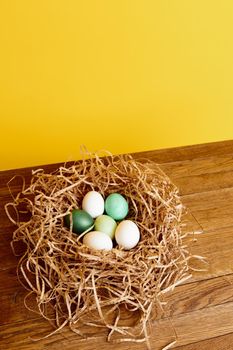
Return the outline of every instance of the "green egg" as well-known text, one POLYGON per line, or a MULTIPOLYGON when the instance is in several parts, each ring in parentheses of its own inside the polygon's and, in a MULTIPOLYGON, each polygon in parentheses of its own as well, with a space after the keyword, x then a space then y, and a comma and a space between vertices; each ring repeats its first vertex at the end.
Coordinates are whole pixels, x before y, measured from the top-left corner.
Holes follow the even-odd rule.
POLYGON ((74 209, 70 214, 66 215, 64 220, 67 227, 70 228, 71 222, 70 218, 72 214, 72 220, 73 224, 72 231, 77 234, 80 234, 89 229, 93 227, 94 223, 94 221, 92 217, 85 211, 84 210, 74 209))
POLYGON ((101 215, 96 218, 95 223, 94 229, 97 231, 98 231, 102 232, 106 234, 112 239, 114 238, 115 231, 117 226, 117 224, 113 218, 107 215, 101 215))
POLYGON ((108 196, 105 201, 105 209, 106 213, 114 219, 117 220, 121 220, 125 218, 127 216, 128 212, 128 204, 126 200, 121 194, 117 193, 113 193, 108 196))

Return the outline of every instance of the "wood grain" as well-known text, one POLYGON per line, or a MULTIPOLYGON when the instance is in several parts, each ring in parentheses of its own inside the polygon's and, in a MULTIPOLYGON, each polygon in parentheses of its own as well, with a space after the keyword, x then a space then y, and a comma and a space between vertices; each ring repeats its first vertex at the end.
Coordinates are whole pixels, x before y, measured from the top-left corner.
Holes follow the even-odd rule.
POLYGON ((231 139, 226 141, 216 142, 201 144, 192 145, 181 147, 177 147, 165 149, 155 150, 150 151, 146 152, 139 152, 133 154, 134 158, 140 159, 142 158, 151 160, 160 164, 165 163, 179 161, 190 160, 198 158, 211 157, 215 155, 222 155, 224 156, 233 154, 233 143, 231 139))
MULTIPOLYGON (((151 341, 153 345, 153 349, 158 350, 176 339, 176 346, 184 345, 233 332, 233 302, 227 302, 222 304, 191 312, 184 313, 176 315, 171 318, 165 318, 154 322, 151 337, 151 341)), ((27 349, 40 349, 46 345, 51 347, 53 343, 55 347, 59 345, 61 347, 63 342, 67 343, 72 341, 72 347, 66 346, 65 349, 83 348, 88 350, 93 348, 93 340, 80 341, 77 336, 73 334, 66 328, 61 334, 57 334, 47 339, 42 340, 38 342, 32 342, 29 337, 36 338, 43 337, 47 332, 52 331, 52 327, 42 319, 37 319, 33 320, 25 320, 21 322, 12 323, 10 327, 8 325, 0 326, 1 342, 3 349, 16 349, 20 350, 27 349)), ((98 338, 97 344, 104 346, 104 340, 107 335, 105 330, 100 329, 96 334, 98 338)), ((136 348, 145 349, 145 344, 134 344, 124 343, 119 347, 123 349, 136 348)), ((109 349, 113 349, 117 344, 111 343, 105 345, 109 349)), ((80 329, 85 330, 81 326, 80 329)))
POLYGON ((195 193, 211 191, 232 187, 233 185, 232 166, 233 168, 233 157, 229 156, 228 157, 216 156, 216 155, 207 159, 205 158, 188 160, 169 163, 160 164, 160 166, 165 173, 169 174, 169 176, 178 187, 179 187, 181 195, 195 194, 195 193))
MULTIPOLYGON (((209 263, 205 271, 193 272, 193 278, 186 283, 177 287, 174 291, 165 297, 167 304, 164 312, 152 326, 151 338, 152 348, 158 350, 176 339, 176 344, 172 347, 182 350, 207 349, 233 349, 233 214, 233 140, 223 142, 191 146, 172 149, 152 151, 133 154, 136 159, 152 160, 157 162, 179 188, 183 201, 189 209, 186 218, 188 231, 203 230, 202 234, 187 237, 185 242, 193 254, 206 256, 209 263)), ((95 340, 80 341, 77 337, 67 329, 62 332, 51 337, 37 342, 32 341, 30 337, 41 337, 53 329, 50 324, 25 308, 23 302, 26 292, 17 280, 16 271, 17 258, 12 254, 10 246, 11 236, 14 227, 7 218, 4 211, 4 204, 10 200, 10 196, 6 184, 15 175, 24 175, 28 184, 31 177, 31 168, 0 172, 0 306, 0 350, 15 349, 60 349, 69 350, 78 348, 82 350, 92 349, 100 346, 104 349, 146 349, 145 344, 133 343, 109 344, 105 342, 107 332, 103 330, 97 332, 95 340)), ((18 177, 11 185, 13 194, 18 192, 21 185, 18 177)), ((43 167, 48 171, 54 171, 60 164, 54 164, 43 167)), ((192 263, 195 268, 205 267, 193 261, 192 263)))
POLYGON ((232 350, 233 348, 233 333, 231 333, 223 336, 219 336, 199 342, 192 343, 188 345, 175 347, 176 350, 193 350, 202 349, 206 350, 210 349, 217 350, 232 350))
POLYGON ((196 219, 203 229, 204 231, 215 230, 222 228, 233 226, 233 187, 219 190, 204 192, 196 194, 188 195, 182 197, 184 204, 188 207, 190 211, 196 219))

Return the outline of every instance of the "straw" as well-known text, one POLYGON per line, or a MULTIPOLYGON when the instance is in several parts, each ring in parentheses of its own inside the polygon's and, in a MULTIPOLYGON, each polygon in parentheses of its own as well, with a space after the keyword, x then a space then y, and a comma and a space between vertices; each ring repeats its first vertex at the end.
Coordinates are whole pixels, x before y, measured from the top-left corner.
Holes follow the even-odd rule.
POLYGON ((108 330, 107 340, 111 341, 115 333, 117 342, 126 341, 146 342, 149 348, 149 324, 153 314, 156 318, 156 308, 163 305, 162 299, 163 295, 191 276, 188 264, 191 255, 181 240, 184 236, 182 219, 185 209, 180 198, 178 189, 154 162, 142 163, 127 155, 100 157, 100 153, 91 153, 84 150, 83 160, 68 166, 64 165, 52 173, 45 173, 43 169, 32 172, 32 180, 28 187, 23 186, 22 190, 6 207, 7 216, 17 227, 13 234, 12 245, 14 251, 18 242, 23 242, 26 248, 18 266, 18 272, 29 290, 29 295, 34 294, 39 313, 54 324, 58 331, 67 325, 80 337, 89 338, 90 334, 83 334, 81 324, 92 328, 103 327, 108 330), (105 199, 110 193, 119 192, 128 200, 130 210, 127 219, 133 220, 139 227, 141 235, 140 243, 133 249, 126 251, 116 245, 111 251, 96 251, 83 245, 82 239, 65 227, 63 218, 75 208, 80 208, 84 195, 91 190, 99 191, 105 199), (122 312, 139 316, 131 327, 125 326, 122 322, 122 312), (18 209, 21 203, 27 203, 29 216, 28 221, 20 221, 20 213, 18 209), (9 213, 12 206, 17 215, 9 213))

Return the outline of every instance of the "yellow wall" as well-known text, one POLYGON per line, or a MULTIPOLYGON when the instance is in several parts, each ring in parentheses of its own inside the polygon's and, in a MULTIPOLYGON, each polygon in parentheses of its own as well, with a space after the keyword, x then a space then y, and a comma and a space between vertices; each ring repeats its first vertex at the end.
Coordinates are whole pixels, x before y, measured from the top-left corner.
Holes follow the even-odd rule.
POLYGON ((11 168, 62 161, 78 158, 80 144, 84 144, 91 150, 105 148, 115 153, 136 151, 229 139, 233 139, 233 0, 79 0, 0 0, 0 114, 1 118, 0 151, 0 169, 11 168))

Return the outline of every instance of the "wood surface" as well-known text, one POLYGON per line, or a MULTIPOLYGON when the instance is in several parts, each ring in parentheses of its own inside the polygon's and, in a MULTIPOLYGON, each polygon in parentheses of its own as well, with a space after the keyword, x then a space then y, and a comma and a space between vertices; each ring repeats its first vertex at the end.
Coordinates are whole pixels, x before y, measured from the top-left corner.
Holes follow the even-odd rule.
MULTIPOLYGON (((208 349, 223 350, 233 349, 233 141, 219 142, 178 148, 158 150, 133 154, 134 158, 144 161, 149 159, 155 161, 179 188, 184 203, 188 209, 188 213, 184 219, 190 232, 199 230, 199 234, 188 236, 185 242, 193 254, 205 256, 208 261, 204 271, 194 271, 192 279, 179 286, 165 297, 167 304, 165 311, 151 326, 151 349, 156 350, 161 349, 170 343, 175 342, 171 348, 182 350, 208 349)), ((24 305, 24 299, 26 292, 17 279, 16 268, 18 258, 13 255, 10 247, 10 243, 14 227, 7 218, 3 206, 12 199, 7 188, 7 182, 15 175, 23 175, 28 183, 31 176, 31 168, 0 172, 0 350, 7 350, 39 350, 56 349, 71 350, 75 349, 86 350, 96 349, 100 347, 104 350, 109 349, 127 350, 146 349, 146 345, 141 343, 122 343, 118 344, 106 343, 106 330, 97 330, 94 340, 80 341, 75 334, 66 329, 61 332, 43 340, 35 341, 36 338, 41 338, 53 330, 52 326, 38 315, 27 310, 24 305)), ((11 185, 13 194, 20 190, 21 182, 19 176, 11 185)), ((48 172, 55 170, 60 164, 42 166, 48 172)), ((191 267, 203 269, 203 264, 191 263, 191 267)), ((31 303, 33 308, 33 299, 31 303)))

